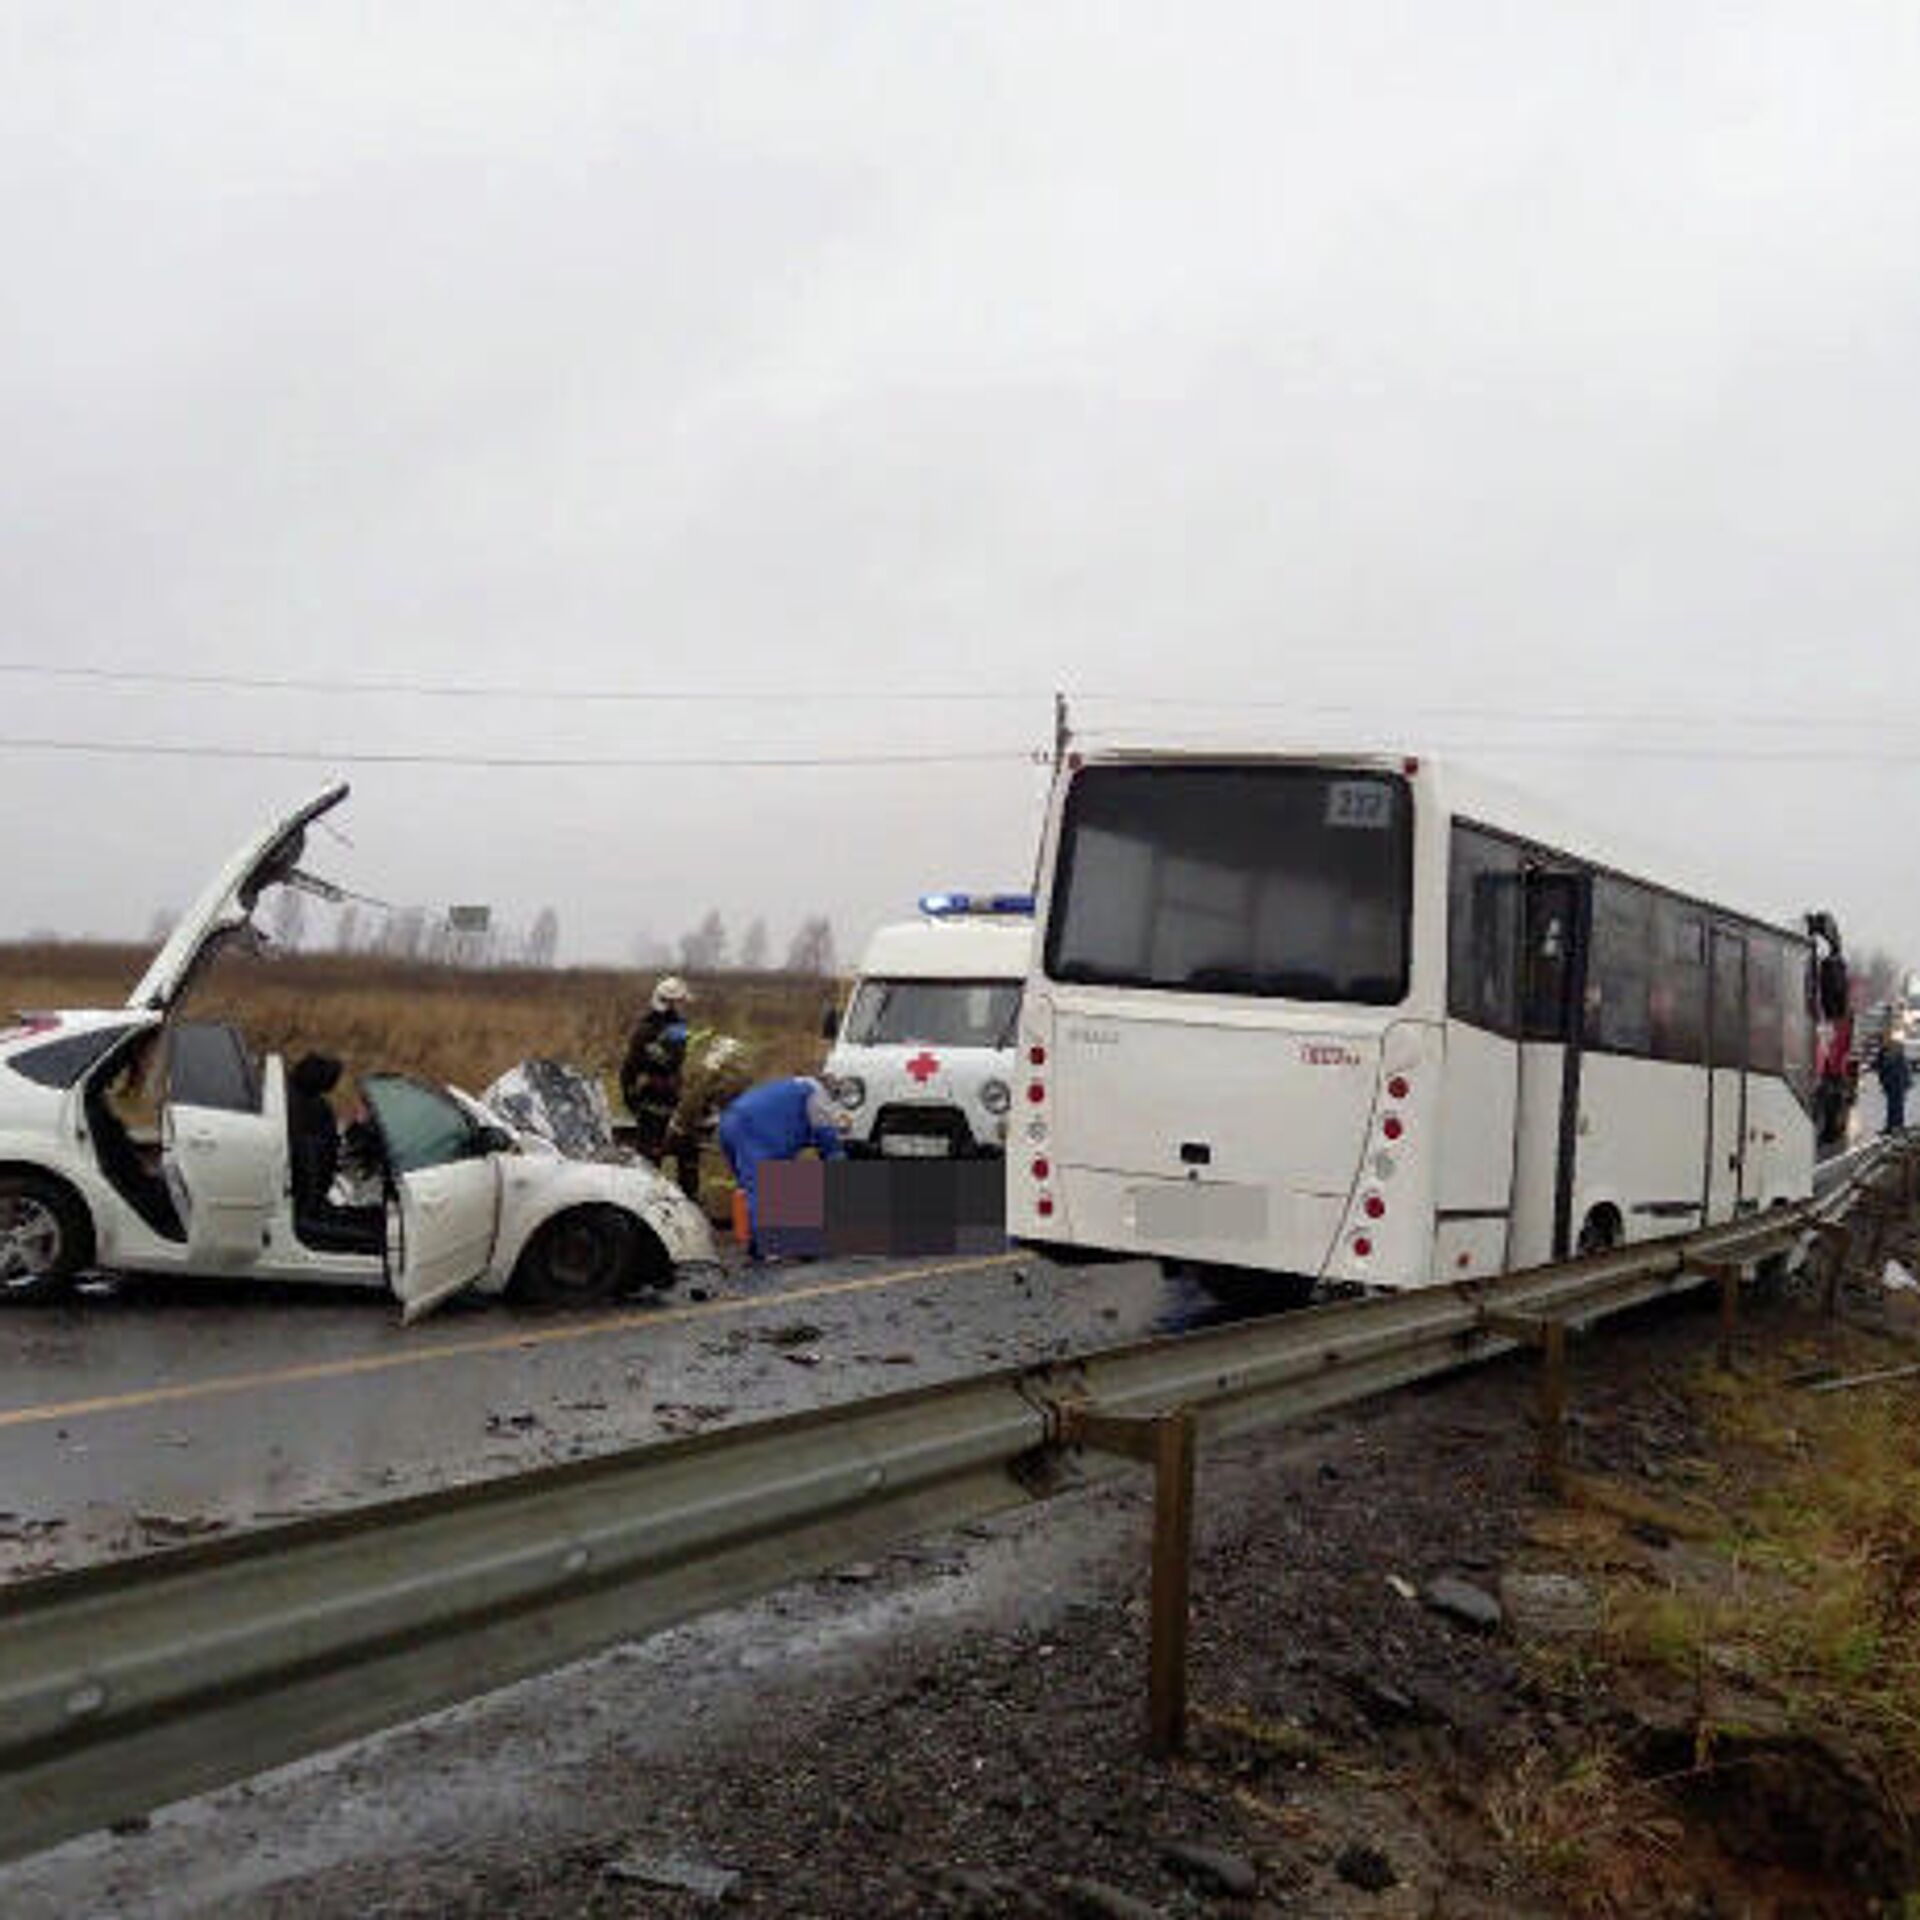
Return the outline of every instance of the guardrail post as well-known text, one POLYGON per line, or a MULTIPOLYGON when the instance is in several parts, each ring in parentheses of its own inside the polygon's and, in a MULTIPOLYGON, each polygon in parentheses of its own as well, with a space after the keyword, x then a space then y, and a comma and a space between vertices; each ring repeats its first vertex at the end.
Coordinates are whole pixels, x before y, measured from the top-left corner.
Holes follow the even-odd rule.
POLYGON ((1478 1324, 1488 1333, 1537 1349, 1542 1357, 1538 1388, 1536 1479, 1542 1490, 1563 1498, 1567 1487, 1565 1432, 1568 1394, 1565 1321, 1548 1316, 1514 1313, 1482 1305, 1478 1324))
POLYGON ((1737 1323, 1739 1291, 1744 1274, 1742 1262, 1702 1260, 1694 1264, 1702 1276, 1717 1287, 1719 1296, 1717 1362, 1721 1371, 1732 1371, 1734 1362, 1734 1346, 1737 1323))
POLYGON ((1829 1320, 1837 1317, 1842 1279, 1851 1254, 1853 1235, 1851 1225, 1844 1219, 1835 1221, 1816 1221, 1814 1231, 1823 1249, 1822 1274, 1822 1314, 1829 1320))
POLYGON ((1565 1437, 1567 1401, 1566 1325, 1560 1320, 1547 1320, 1543 1327, 1540 1389, 1539 1476, 1543 1487, 1558 1495, 1564 1494, 1566 1482, 1565 1437))
POLYGON ((1155 1502, 1151 1598, 1151 1634, 1148 1749, 1153 1758, 1167 1758, 1184 1750, 1186 1726, 1186 1687, 1195 1455, 1195 1426, 1192 1414, 1183 1409, 1164 1416, 1155 1423, 1155 1502))
POLYGON ((1147 1748, 1152 1758, 1170 1758, 1184 1750, 1186 1725, 1186 1684, 1196 1443, 1195 1417, 1185 1408, 1150 1416, 1116 1416, 1075 1402, 1058 1407, 1061 1442, 1111 1453, 1151 1465, 1155 1478, 1151 1579, 1147 1748))

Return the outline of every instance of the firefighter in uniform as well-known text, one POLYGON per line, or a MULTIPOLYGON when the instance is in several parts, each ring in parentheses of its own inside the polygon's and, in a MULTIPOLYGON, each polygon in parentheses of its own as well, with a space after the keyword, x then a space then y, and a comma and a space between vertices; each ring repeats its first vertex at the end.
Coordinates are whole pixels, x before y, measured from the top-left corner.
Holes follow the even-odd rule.
POLYGON ((755 1075, 751 1054, 738 1039, 706 1027, 692 1031, 685 1056, 681 1096, 664 1151, 675 1162, 680 1185, 689 1198, 699 1198, 701 1153, 705 1142, 715 1136, 720 1111, 753 1084, 755 1075))
POLYGON ((692 997, 685 982, 675 975, 658 981, 648 1007, 631 1033, 620 1075, 621 1094, 635 1121, 638 1152, 657 1165, 665 1154, 669 1134, 680 1102, 688 1033, 685 1011, 692 997))

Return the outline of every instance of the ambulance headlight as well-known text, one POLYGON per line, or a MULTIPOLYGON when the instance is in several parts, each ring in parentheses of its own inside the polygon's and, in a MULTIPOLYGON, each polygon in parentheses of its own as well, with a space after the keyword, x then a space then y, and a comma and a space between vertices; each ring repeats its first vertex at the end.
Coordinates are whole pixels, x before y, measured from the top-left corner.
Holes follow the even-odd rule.
POLYGON ((1003 1115, 1008 1112, 1011 1102, 1010 1087, 1001 1079, 989 1079, 982 1086, 980 1096, 982 1106, 989 1114, 1003 1115))
POLYGON ((832 1095, 840 1105, 849 1111, 856 1111, 865 1104, 867 1093, 864 1081, 857 1076, 838 1076, 832 1084, 832 1095))

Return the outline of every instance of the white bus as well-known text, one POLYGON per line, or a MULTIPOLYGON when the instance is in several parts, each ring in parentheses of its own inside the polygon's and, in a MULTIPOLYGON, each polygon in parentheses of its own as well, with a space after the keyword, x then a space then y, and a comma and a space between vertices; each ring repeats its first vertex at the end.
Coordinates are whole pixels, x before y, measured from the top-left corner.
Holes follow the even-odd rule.
POLYGON ((1008 1191, 1010 1233, 1046 1249, 1156 1256, 1189 1266, 1218 1289, 1303 1298, 1321 1280, 1400 1288, 1474 1279, 1789 1203, 1812 1192, 1809 940, 1554 824, 1540 806, 1428 761, 1378 755, 1207 755, 1148 751, 1089 754, 1056 785, 1046 830, 1033 967, 1024 999, 1008 1191))

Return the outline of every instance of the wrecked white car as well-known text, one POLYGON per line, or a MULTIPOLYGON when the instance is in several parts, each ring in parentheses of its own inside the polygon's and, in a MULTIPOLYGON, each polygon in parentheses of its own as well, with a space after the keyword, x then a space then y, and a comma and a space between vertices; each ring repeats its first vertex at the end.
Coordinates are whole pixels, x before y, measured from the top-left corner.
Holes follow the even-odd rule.
POLYGON ((122 1009, 24 1015, 0 1033, 0 1300, 49 1297, 86 1269, 389 1287, 410 1322, 465 1289, 552 1302, 597 1301, 718 1267, 710 1227, 699 1209, 648 1164, 586 1137, 579 1119, 598 1089, 554 1063, 530 1063, 496 1084, 497 1106, 407 1075, 363 1071, 358 1082, 368 1119, 349 1134, 346 1169, 321 1192, 303 1191, 295 1133, 300 1097, 278 1055, 257 1056, 233 1026, 176 1018, 191 982, 223 942, 256 937, 251 916, 266 888, 281 884, 334 892, 298 870, 308 826, 347 797, 339 783, 277 823, 236 856, 173 932, 122 1009), (122 1095, 136 1081, 153 1088, 153 1127, 129 1124, 122 1095))

